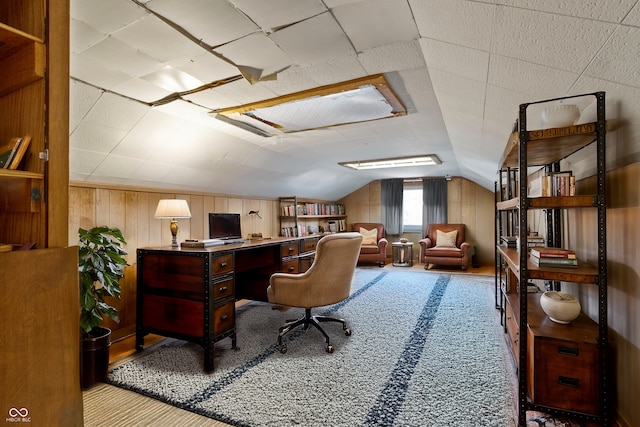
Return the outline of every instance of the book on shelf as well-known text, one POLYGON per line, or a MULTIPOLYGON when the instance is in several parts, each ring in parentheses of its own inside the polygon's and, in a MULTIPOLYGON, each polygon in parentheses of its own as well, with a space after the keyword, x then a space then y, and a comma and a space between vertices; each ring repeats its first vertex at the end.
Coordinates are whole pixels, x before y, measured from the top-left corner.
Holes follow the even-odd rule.
POLYGON ((553 267, 572 268, 577 267, 578 261, 574 258, 542 258, 535 256, 532 253, 529 257, 530 262, 537 266, 548 267, 553 267))
POLYGON ((571 171, 560 171, 558 172, 549 172, 543 176, 531 180, 529 184, 528 197, 534 198, 539 197, 566 196, 575 196, 575 177, 573 176, 571 171))
POLYGON ((0 168, 9 169, 12 162, 19 148, 22 138, 20 137, 11 138, 9 142, 0 148, 0 168))
POLYGON ((31 136, 27 135, 22 137, 12 159, 10 164, 8 168, 13 170, 18 169, 19 166, 24 157, 29 146, 31 141, 31 136))
POLYGON ((545 258, 576 259, 576 255, 575 251, 567 249, 562 248, 546 247, 537 246, 535 247, 531 247, 530 250, 531 255, 538 258, 545 258))

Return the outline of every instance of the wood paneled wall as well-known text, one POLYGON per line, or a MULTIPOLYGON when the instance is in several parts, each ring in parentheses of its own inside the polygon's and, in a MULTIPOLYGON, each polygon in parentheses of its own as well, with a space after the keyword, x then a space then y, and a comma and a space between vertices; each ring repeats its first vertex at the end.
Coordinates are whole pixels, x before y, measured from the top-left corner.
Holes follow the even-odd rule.
POLYGON ((190 207, 192 218, 178 220, 178 242, 190 238, 200 239, 208 237, 208 212, 241 213, 241 228, 244 235, 251 233, 261 233, 265 236, 277 236, 279 228, 278 221, 278 201, 270 199, 245 198, 197 193, 186 193, 156 192, 146 189, 134 189, 71 183, 69 191, 69 228, 68 245, 78 245, 78 228, 88 228, 104 225, 120 228, 127 242, 125 248, 130 266, 126 268, 122 286, 121 299, 111 302, 119 311, 121 323, 105 322, 113 331, 112 339, 116 340, 135 333, 136 273, 136 248, 166 246, 171 244, 170 221, 153 218, 159 199, 186 199, 190 207), (261 219, 254 215, 247 215, 250 210, 260 211, 261 219))

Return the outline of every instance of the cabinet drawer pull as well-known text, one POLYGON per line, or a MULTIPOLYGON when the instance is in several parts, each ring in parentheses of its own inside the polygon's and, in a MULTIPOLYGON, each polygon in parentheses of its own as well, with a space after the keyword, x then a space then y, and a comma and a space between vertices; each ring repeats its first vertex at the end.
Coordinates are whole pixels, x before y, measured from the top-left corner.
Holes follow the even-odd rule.
POLYGON ((288 270, 289 272, 293 272, 295 269, 295 267, 293 266, 289 266, 288 270))
POLYGON ((560 346, 559 345, 558 350, 559 354, 571 356, 579 356, 579 349, 574 347, 560 346))
POLYGON ((226 321, 228 318, 228 316, 226 315, 222 315, 221 318, 222 321, 226 321))
POLYGON ((558 379, 558 384, 578 388, 580 385, 580 380, 576 378, 567 377, 563 376, 559 376, 558 379))
POLYGON ((227 262, 221 262, 220 265, 221 268, 227 267, 228 263, 227 265, 227 262))
POLYGON ((290 246, 288 249, 289 252, 293 252, 294 250, 294 248, 290 246))
POLYGON ((219 288, 219 292, 223 292, 227 291, 228 288, 225 286, 219 288))

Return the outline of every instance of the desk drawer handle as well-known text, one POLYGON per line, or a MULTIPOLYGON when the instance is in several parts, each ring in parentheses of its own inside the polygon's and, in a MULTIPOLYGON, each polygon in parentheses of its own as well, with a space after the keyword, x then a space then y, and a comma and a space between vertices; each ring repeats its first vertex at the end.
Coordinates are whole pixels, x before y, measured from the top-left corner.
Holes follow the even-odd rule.
POLYGON ((222 321, 226 321, 228 318, 228 316, 226 315, 222 315, 221 318, 222 321))
POLYGON ((569 386, 577 388, 580 386, 580 380, 576 378, 567 377, 563 376, 559 376, 558 379, 558 384, 563 385, 569 386))
POLYGON ((227 262, 221 262, 220 265, 221 268, 227 267, 228 263, 227 265, 227 262))
POLYGON ((293 252, 294 250, 294 248, 293 247, 289 247, 288 250, 289 252, 293 252))
POLYGON ((563 346, 559 346, 558 350, 559 354, 571 356, 579 356, 579 350, 580 349, 571 347, 563 346))
POLYGON ((219 288, 219 292, 226 292, 228 288, 225 286, 219 288))
POLYGON ((289 266, 288 270, 291 272, 295 270, 295 267, 293 266, 289 266))

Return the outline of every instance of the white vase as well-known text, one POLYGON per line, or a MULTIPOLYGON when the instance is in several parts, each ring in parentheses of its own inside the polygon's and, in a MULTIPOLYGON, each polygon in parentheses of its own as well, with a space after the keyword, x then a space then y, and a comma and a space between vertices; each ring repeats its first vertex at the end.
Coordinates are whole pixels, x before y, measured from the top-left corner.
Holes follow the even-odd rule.
POLYGON ((567 324, 576 319, 581 311, 581 307, 577 298, 570 294, 556 291, 546 291, 541 296, 540 303, 543 310, 552 321, 562 324, 567 324))

